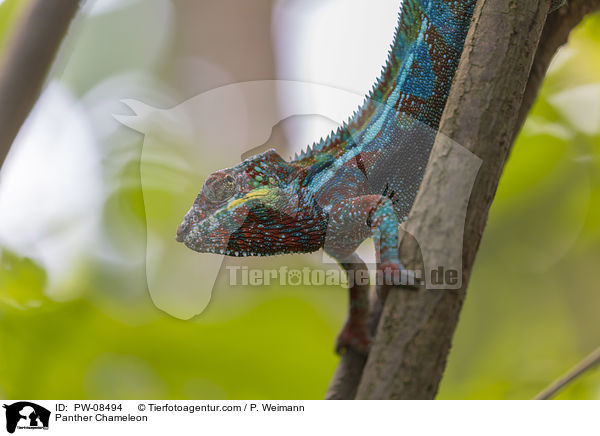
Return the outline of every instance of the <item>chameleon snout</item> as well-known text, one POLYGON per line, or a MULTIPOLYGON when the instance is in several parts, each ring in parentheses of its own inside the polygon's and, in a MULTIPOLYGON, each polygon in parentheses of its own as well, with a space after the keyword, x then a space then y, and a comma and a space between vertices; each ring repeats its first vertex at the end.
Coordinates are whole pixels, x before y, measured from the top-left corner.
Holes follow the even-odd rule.
POLYGON ((184 220, 178 227, 176 233, 176 241, 179 242, 184 242, 185 235, 187 234, 190 228, 190 223, 186 220, 184 220))

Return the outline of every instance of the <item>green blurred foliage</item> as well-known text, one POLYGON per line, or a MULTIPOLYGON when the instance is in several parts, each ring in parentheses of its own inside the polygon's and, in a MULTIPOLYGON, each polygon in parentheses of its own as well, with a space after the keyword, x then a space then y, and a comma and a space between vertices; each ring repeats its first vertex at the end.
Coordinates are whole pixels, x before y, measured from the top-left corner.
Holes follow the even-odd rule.
MULTIPOLYGON (((149 398, 210 399, 321 399, 337 362, 332 347, 347 311, 347 295, 339 288, 262 286, 228 290, 225 271, 221 274, 209 309, 193 320, 181 321, 161 312, 153 304, 145 286, 145 272, 143 266, 112 265, 98 260, 77 276, 75 297, 56 302, 45 295, 46 273, 36 262, 4 248, 0 253, 0 398, 123 399, 149 398)), ((523 399, 530 398, 600 343, 600 330, 597 323, 600 298, 595 272, 600 259, 600 131, 584 131, 552 101, 554 96, 585 85, 600 84, 600 15, 582 22, 556 60, 513 151, 501 181, 480 250, 439 397, 479 399, 523 399)), ((105 201, 102 221, 106 243, 143 261, 146 242, 144 204, 139 167, 140 136, 132 134, 118 139, 119 149, 105 149, 105 176, 112 186, 105 201)), ((81 61, 69 64, 62 79, 78 97, 122 69, 154 66, 154 55, 138 48, 148 45, 146 40, 115 40, 114 46, 128 45, 117 54, 101 51, 103 37, 129 20, 127 12, 102 16, 81 32, 82 45, 73 49, 81 61)), ((559 398, 600 399, 600 371, 596 370, 578 379, 559 398)), ((18 0, 8 0, 0 6, 0 46, 15 19, 18 0)), ((309 258, 293 257, 296 267, 311 266, 309 258)), ((255 259, 253 265, 262 267, 267 260, 255 259)), ((151 191, 145 194, 160 197, 165 193, 151 191)))

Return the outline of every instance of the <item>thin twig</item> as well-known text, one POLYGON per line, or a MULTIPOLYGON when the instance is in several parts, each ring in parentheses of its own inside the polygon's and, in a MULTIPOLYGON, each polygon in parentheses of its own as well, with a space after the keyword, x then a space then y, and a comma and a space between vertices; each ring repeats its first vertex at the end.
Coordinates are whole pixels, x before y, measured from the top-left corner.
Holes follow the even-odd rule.
POLYGON ((39 96, 48 71, 55 57, 57 51, 79 6, 79 0, 33 0, 23 20, 19 25, 1 65, 0 76, 0 167, 3 162, 15 137, 39 96))
POLYGON ((590 354, 563 376, 555 381, 541 392, 533 399, 538 400, 545 400, 550 399, 556 395, 561 390, 581 375, 587 371, 600 363, 600 347, 599 347, 590 354))

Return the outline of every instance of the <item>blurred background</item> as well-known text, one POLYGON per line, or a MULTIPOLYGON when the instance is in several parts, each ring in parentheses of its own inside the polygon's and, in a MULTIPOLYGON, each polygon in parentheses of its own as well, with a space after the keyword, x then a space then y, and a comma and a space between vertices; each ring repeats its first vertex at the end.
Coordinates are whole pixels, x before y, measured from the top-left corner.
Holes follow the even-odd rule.
MULTIPOLYGON (((177 398, 182 399, 322 399, 338 360, 332 348, 347 311, 347 294, 341 286, 231 286, 227 266, 322 268, 322 253, 242 260, 197 254, 174 242, 175 229, 209 173, 272 146, 285 156, 334 128, 342 113, 350 114, 373 83, 383 65, 395 26, 398 1, 330 0, 88 0, 72 25, 54 64, 43 93, 16 140, 0 172, 0 398, 79 399, 177 398), (258 95, 252 82, 282 80, 258 95), (282 120, 255 117, 278 110, 282 120), (297 89, 286 81, 319 85, 297 89), (322 115, 304 116, 310 110, 296 110, 300 105, 322 115)), ((518 139, 503 176, 480 249, 439 396, 445 399, 529 399, 600 344, 598 266, 600 259, 600 14, 582 22, 556 57, 536 103, 518 139)), ((0 0, 0 57, 27 6, 28 0, 0 0)), ((557 397, 565 399, 600 399, 600 370, 582 376, 557 397)))

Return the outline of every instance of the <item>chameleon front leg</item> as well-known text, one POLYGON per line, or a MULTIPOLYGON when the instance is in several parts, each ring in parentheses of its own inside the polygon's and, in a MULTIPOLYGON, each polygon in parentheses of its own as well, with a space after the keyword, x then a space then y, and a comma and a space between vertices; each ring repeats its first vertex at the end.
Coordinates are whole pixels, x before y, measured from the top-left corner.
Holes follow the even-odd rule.
POLYGON ((398 271, 404 268, 398 256, 399 224, 392 202, 388 197, 380 195, 362 195, 341 201, 331 207, 324 249, 340 262, 344 262, 344 257, 352 254, 364 239, 370 236, 374 238, 378 266, 381 271, 398 271))
MULTIPOLYGON (((390 199, 380 195, 364 195, 344 200, 331 207, 329 214, 329 222, 325 245, 325 251, 337 260, 349 275, 359 270, 366 270, 365 265, 355 252, 359 244, 369 236, 373 236, 377 252, 378 268, 383 274, 393 276, 394 272, 404 269, 398 257, 397 249, 398 243, 398 221, 390 199)), ((351 280, 352 285, 349 290, 350 296, 350 304, 349 315, 344 327, 338 338, 336 348, 338 352, 348 347, 364 354, 368 353, 371 342, 368 317, 369 310, 368 291, 368 285, 351 280)), ((384 285, 381 290, 387 289, 384 285)))
POLYGON ((329 212, 329 220, 325 243, 325 250, 338 260, 343 261, 344 256, 350 256, 367 237, 373 236, 377 253, 377 261, 382 265, 394 265, 401 266, 397 251, 398 245, 398 229, 399 223, 393 208, 392 201, 387 197, 380 195, 363 195, 340 201, 332 206, 329 212))

